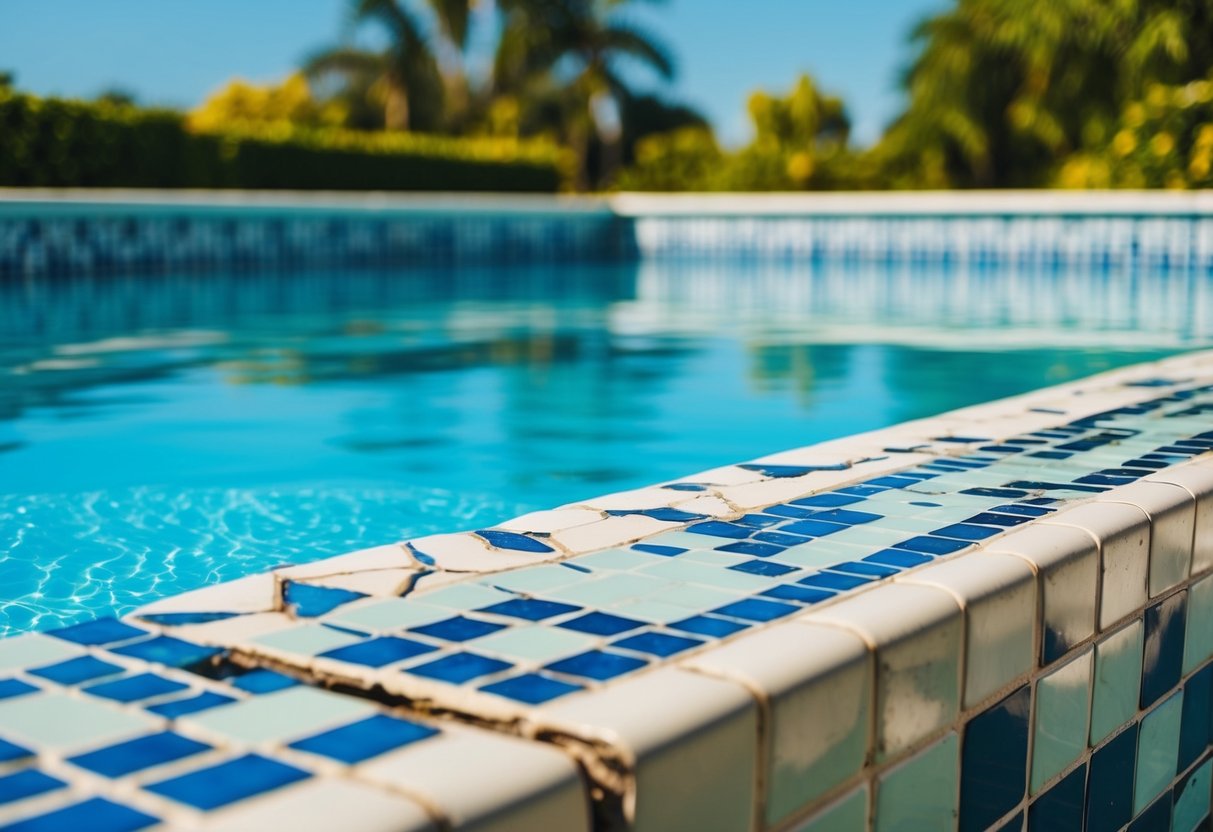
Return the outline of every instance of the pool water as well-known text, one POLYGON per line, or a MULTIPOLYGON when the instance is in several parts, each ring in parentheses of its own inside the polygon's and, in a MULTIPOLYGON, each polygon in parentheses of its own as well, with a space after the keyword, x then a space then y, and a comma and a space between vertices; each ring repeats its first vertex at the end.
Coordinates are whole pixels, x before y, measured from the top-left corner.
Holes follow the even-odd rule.
POLYGON ((126 611, 157 597, 258 571, 411 536, 491 524, 517 514, 927 415, 1198 347, 1213 342, 1213 281, 1205 275, 1046 271, 859 265, 653 263, 528 268, 366 271, 73 279, 0 283, 0 558, 0 635, 126 611))

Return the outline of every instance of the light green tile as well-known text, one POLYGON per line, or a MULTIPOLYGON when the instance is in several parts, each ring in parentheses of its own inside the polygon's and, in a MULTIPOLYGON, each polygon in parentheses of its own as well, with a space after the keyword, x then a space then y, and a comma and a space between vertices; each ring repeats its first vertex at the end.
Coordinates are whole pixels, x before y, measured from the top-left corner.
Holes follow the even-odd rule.
POLYGON ((619 548, 606 550, 575 558, 573 562, 580 566, 596 570, 627 571, 651 565, 655 555, 619 548))
POLYGON ((1172 820, 1172 832, 1193 832, 1209 812, 1210 806, 1211 774, 1213 774, 1213 761, 1207 761, 1190 774, 1181 787, 1177 787, 1172 820))
POLYGON ((1058 774, 1086 749, 1089 727, 1089 711, 1093 658, 1093 651, 1088 647, 1081 655, 1039 680, 1037 684, 1033 750, 1029 793, 1035 794, 1048 779, 1058 774))
POLYGON ((683 584, 665 590, 658 595, 637 599, 639 601, 656 601, 684 608, 684 617, 687 610, 701 611, 715 608, 734 601, 738 598, 736 593, 723 590, 694 585, 683 584))
POLYGON ((1176 772, 1181 725, 1183 691, 1179 690, 1142 719, 1138 740, 1136 775, 1134 790, 1134 814, 1140 812, 1152 802, 1172 780, 1176 772))
POLYGON ((0 640, 0 672, 7 672, 29 667, 42 666, 79 655, 84 651, 78 646, 63 640, 38 633, 30 633, 0 640))
POLYGON ((721 545, 732 542, 730 539, 681 531, 670 531, 661 533, 644 539, 641 543, 656 545, 678 547, 688 549, 712 548, 717 545, 721 545))
POLYGON ((720 567, 684 561, 682 557, 676 557, 642 570, 644 574, 676 581, 691 583, 748 594, 761 591, 777 583, 765 577, 720 567))
POLYGON ((1187 607, 1187 620, 1184 649, 1183 673, 1187 674, 1213 656, 1213 574, 1191 584, 1189 589, 1187 607))
POLYGON ((1095 678, 1093 690, 1089 742, 1093 747, 1131 719, 1137 714, 1142 666, 1144 628, 1139 618, 1100 641, 1095 648, 1095 678))
MULTIPOLYGON (((689 617, 693 613, 686 608, 661 601, 649 599, 642 599, 634 601, 628 601, 611 606, 609 611, 615 614, 650 622, 667 623, 689 617)), ((730 600, 734 600, 733 596, 728 596, 730 600)))
POLYGON ((41 693, 0 701, 0 736, 36 750, 64 752, 106 744, 155 729, 161 723, 138 711, 122 709, 102 700, 90 697, 75 698, 59 693, 41 693))
POLYGON ((940 528, 940 524, 938 520, 932 518, 908 517, 891 517, 886 520, 880 522, 880 528, 894 530, 916 534, 921 534, 940 528))
POLYGON ((191 726, 246 743, 287 742, 374 714, 377 708, 366 701, 313 688, 299 686, 221 706, 184 718, 191 726))
POLYGON ((551 589, 577 582, 585 578, 585 573, 559 565, 544 565, 521 569, 493 576, 485 581, 494 586, 499 586, 512 591, 541 594, 551 589))
POLYGON ((622 600, 659 591, 667 583, 659 578, 644 574, 624 573, 614 573, 600 577, 584 576, 591 579, 576 584, 552 590, 545 594, 545 598, 589 606, 604 607, 622 600))
POLYGON ((736 553, 702 549, 688 551, 678 556, 677 560, 684 563, 690 562, 727 567, 749 560, 753 557, 736 553))
POLYGON ((588 649, 600 640, 595 636, 554 627, 534 626, 523 626, 511 628, 476 640, 476 651, 503 656, 512 659, 544 663, 588 649))
POLYGON ((878 782, 873 829, 877 832, 921 832, 925 830, 945 830, 955 828, 958 803, 958 741, 955 733, 950 733, 934 746, 883 774, 878 782))
POLYGON ((871 547, 883 548, 905 539, 908 534, 897 530, 877 527, 875 523, 858 526, 855 526, 829 536, 829 541, 836 544, 850 544, 871 547))
POLYGON ((361 637, 317 624, 309 623, 259 636, 251 639, 252 643, 276 650, 299 655, 312 656, 349 644, 363 640, 361 637))
POLYGON ((444 607, 450 609, 464 611, 474 610, 514 598, 512 594, 485 585, 474 583, 468 583, 445 587, 416 597, 416 601, 426 605, 444 607))
MULTIPOLYGON (((837 547, 811 543, 793 546, 786 549, 773 558, 778 562, 803 568, 820 568, 856 559, 853 553, 849 550, 854 547, 837 547)), ((866 547, 861 550, 861 557, 870 554, 875 550, 870 547, 866 547)))
POLYGON ((324 617, 325 621, 342 626, 347 626, 355 629, 379 631, 395 631, 448 618, 452 614, 450 609, 428 605, 418 600, 402 598, 393 598, 366 603, 358 602, 347 606, 335 614, 324 617))
POLYGON ((824 809, 806 823, 796 827, 797 832, 867 832, 868 798, 868 786, 864 784, 824 809))

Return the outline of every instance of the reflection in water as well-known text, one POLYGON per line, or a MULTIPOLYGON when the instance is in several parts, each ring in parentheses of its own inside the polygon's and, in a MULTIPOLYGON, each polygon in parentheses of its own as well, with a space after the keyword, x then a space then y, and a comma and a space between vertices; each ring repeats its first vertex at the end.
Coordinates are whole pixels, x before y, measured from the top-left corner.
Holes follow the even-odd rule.
POLYGON ((50 610, 69 617, 93 610, 130 608, 133 593, 159 593, 413 533, 489 522, 528 507, 546 506, 957 407, 1208 343, 1213 332, 1213 296, 1207 276, 862 266, 649 264, 636 265, 60 280, 0 284, 0 496, 0 527, 16 556, 0 561, 0 600, 33 594, 33 606, 0 611, 0 623, 26 627, 50 610))

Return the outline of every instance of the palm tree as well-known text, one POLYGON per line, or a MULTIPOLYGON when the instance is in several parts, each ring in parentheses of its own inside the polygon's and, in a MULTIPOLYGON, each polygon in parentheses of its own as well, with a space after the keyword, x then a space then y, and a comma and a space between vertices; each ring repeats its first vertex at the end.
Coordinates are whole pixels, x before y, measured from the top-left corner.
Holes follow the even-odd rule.
POLYGON ((665 80, 674 77, 674 63, 665 47, 650 34, 620 18, 618 10, 627 0, 498 0, 505 21, 494 67, 494 91, 499 94, 519 94, 530 99, 531 108, 547 113, 547 118, 561 133, 578 158, 577 187, 583 190, 591 185, 590 164, 591 144, 596 144, 603 156, 602 173, 610 172, 619 151, 620 114, 631 91, 619 72, 618 61, 625 57, 648 67, 665 80))
POLYGON ((312 55, 304 68, 310 77, 336 76, 343 81, 341 95, 353 106, 370 98, 381 100, 384 112, 383 124, 387 129, 433 131, 444 128, 449 102, 456 114, 466 107, 466 80, 463 74, 462 54, 466 46, 471 0, 429 0, 428 8, 438 24, 436 38, 427 37, 427 28, 410 5, 400 0, 353 0, 350 13, 355 24, 373 22, 387 30, 391 43, 381 54, 341 45, 312 55), (438 58, 440 52, 447 64, 445 76, 438 58))

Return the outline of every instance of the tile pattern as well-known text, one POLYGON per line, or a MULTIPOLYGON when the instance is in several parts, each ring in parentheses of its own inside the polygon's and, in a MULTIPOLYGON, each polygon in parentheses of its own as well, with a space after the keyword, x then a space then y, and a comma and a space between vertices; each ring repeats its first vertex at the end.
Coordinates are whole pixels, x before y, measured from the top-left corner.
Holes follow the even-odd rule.
POLYGON ((1213 683, 1213 593, 1197 551, 1204 472, 1213 470, 1213 355, 1190 356, 531 515, 475 532, 424 538, 279 570, 270 579, 238 582, 154 603, 126 622, 104 621, 0 642, 0 773, 21 775, 0 783, 0 818, 65 825, 86 810, 122 829, 162 820, 205 827, 298 793, 301 807, 335 776, 381 796, 389 772, 414 778, 399 785, 420 825, 527 811, 563 828, 586 824, 586 788, 571 758, 593 783, 595 822, 645 829, 836 828, 845 821, 894 830, 913 818, 920 828, 1044 828, 1077 815, 1092 829, 1204 819, 1208 812, 1213 683), (474 812, 424 778, 435 748, 455 735, 549 753, 556 760, 515 769, 474 812), (453 714, 454 722, 400 714, 404 708, 453 714), (572 794, 553 803, 539 794, 572 794))

